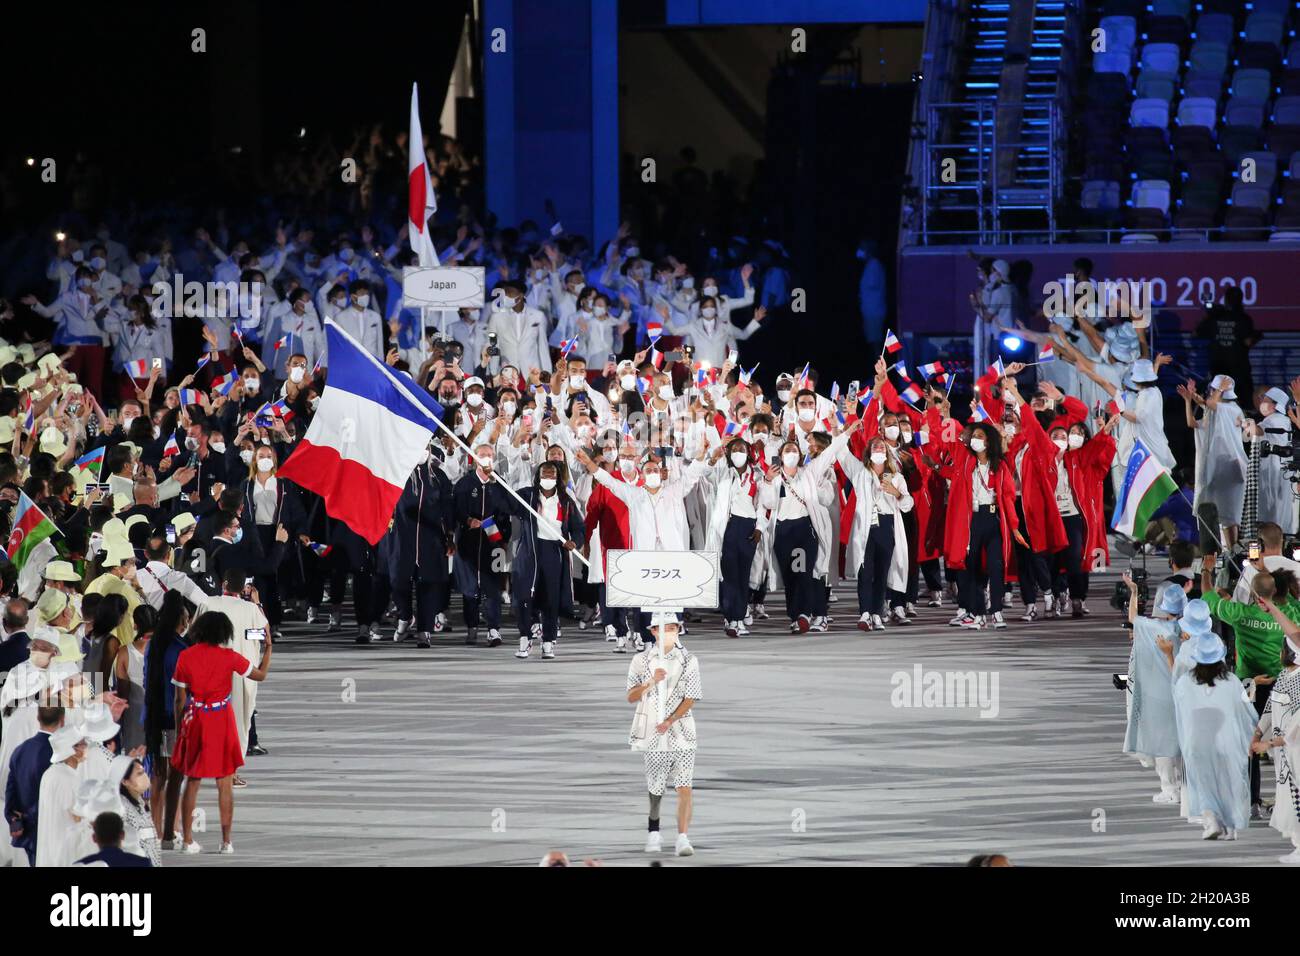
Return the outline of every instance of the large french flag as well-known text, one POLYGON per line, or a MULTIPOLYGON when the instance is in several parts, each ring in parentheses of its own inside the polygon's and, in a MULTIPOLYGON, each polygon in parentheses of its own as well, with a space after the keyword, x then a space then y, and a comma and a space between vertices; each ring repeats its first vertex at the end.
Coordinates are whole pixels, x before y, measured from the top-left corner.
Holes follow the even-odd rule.
POLYGON ((419 115, 418 85, 413 83, 412 89, 408 146, 408 236, 411 248, 416 252, 420 267, 435 267, 441 265, 429 234, 428 220, 436 211, 436 199, 427 168, 419 115))
POLYGON ((424 459, 426 448, 444 412, 440 404, 408 378, 380 362, 329 319, 325 322, 330 374, 311 425, 278 474, 322 496, 328 515, 342 522, 373 545, 386 533, 403 487, 412 472, 424 459))

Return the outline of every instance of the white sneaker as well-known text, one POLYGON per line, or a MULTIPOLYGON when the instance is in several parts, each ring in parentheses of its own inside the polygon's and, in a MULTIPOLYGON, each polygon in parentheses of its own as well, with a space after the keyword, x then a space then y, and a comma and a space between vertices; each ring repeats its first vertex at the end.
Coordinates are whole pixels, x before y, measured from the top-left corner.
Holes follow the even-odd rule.
POLYGON ((691 856, 695 853, 686 833, 679 833, 677 837, 675 851, 677 856, 691 856))
POLYGON ((1224 832, 1215 819, 1207 816, 1206 820, 1203 827, 1202 840, 1216 840, 1223 836, 1224 832))
POLYGON ((639 653, 645 649, 645 642, 638 632, 632 636, 632 644, 635 651, 639 653))
POLYGON ((729 638, 739 638, 740 634, 738 623, 736 621, 724 620, 723 625, 724 635, 729 638))
POLYGON ((911 624, 904 607, 900 606, 893 608, 890 612, 890 620, 898 624, 907 625, 911 624))
POLYGON ((220 855, 233 855, 234 851, 233 844, 229 842, 226 842, 221 844, 219 851, 218 851, 220 855))
POLYGON ((993 613, 992 618, 992 624, 995 629, 1005 629, 1007 626, 1001 611, 993 613))
POLYGON ((764 604, 761 603, 753 606, 753 617, 760 620, 767 620, 769 616, 764 604))
POLYGON ((837 593, 831 592, 828 597, 828 603, 837 603, 839 600, 837 593))
POLYGON ((617 640, 618 636, 617 630, 614 625, 608 625, 604 627, 605 642, 613 642, 617 640))
POLYGON ((864 612, 860 617, 857 626, 860 631, 868 632, 874 629, 874 627, 871 614, 864 612))
POLYGON ((738 634, 741 636, 745 636, 751 633, 745 621, 743 619, 736 622, 738 634))
POLYGON ((824 632, 828 629, 827 617, 823 616, 817 616, 812 619, 809 630, 813 631, 824 632))
POLYGON ((1054 596, 1048 602, 1048 612, 1049 616, 1055 619, 1060 619, 1064 617, 1065 597, 1063 596, 1054 596))
POLYGON ((542 659, 547 660, 554 659, 555 655, 554 648, 554 643, 550 641, 544 641, 542 644, 542 659))
POLYGON ((963 609, 959 608, 956 614, 948 623, 949 626, 956 627, 964 626, 964 623, 972 617, 963 609))
POLYGON ((487 646, 492 647, 498 646, 503 642, 499 630, 496 628, 490 628, 488 634, 487 646))
POLYGON ((753 625, 754 619, 754 615, 752 606, 747 606, 746 613, 743 619, 743 623, 748 627, 753 625))
POLYGON ((402 641, 408 633, 412 622, 408 620, 398 620, 393 636, 393 641, 398 642, 402 641))
POLYGON ((1037 621, 1040 617, 1038 609, 1037 603, 1027 605, 1026 612, 1022 615, 1021 620, 1027 622, 1037 621))
POLYGON ((519 637, 519 649, 514 656, 521 659, 525 659, 529 657, 530 649, 530 639, 526 636, 519 637))
POLYGON ((960 626, 967 629, 983 629, 985 625, 984 617, 979 615, 967 615, 963 620, 960 626))
POLYGON ((908 602, 905 607, 905 613, 908 618, 913 618, 919 616, 914 602, 908 602))
POLYGON ((871 619, 872 629, 875 630, 882 631, 886 629, 886 625, 879 614, 872 614, 871 619))
POLYGON ((939 608, 943 606, 943 599, 941 591, 932 591, 926 606, 933 608, 939 608))
POLYGON ((624 654, 627 652, 626 645, 627 641, 626 637, 622 635, 618 635, 616 639, 616 646, 613 650, 614 653, 624 654))
POLYGON ((433 629, 434 633, 440 633, 446 630, 447 626, 447 618, 445 613, 440 612, 436 615, 433 629))
POLYGON ((383 637, 379 624, 376 622, 369 625, 368 630, 368 635, 371 642, 377 642, 382 641, 383 637))
POLYGON ((1159 804, 1172 804, 1180 802, 1181 797, 1179 791, 1175 790, 1162 790, 1152 797, 1153 802, 1159 804))
POLYGON ((1290 865, 1300 865, 1300 848, 1296 848, 1292 853, 1279 857, 1278 859, 1280 863, 1290 865))
POLYGON ((661 851, 662 847, 662 839, 660 831, 648 831, 644 852, 649 853, 657 853, 661 851))
POLYGON ((183 844, 182 852, 186 854, 198 854, 202 852, 202 848, 200 844, 196 842, 192 842, 183 844))
POLYGON ((317 618, 317 612, 315 606, 307 606, 305 613, 305 622, 308 624, 314 624, 317 618))

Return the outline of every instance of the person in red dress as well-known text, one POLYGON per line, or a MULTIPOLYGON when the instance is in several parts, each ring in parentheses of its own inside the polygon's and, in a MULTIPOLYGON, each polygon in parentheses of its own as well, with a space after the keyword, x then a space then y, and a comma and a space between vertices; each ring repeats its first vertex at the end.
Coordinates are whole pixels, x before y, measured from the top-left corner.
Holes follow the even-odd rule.
POLYGON ((233 775, 244 762, 231 702, 232 682, 235 678, 263 681, 268 673, 272 652, 271 635, 268 629, 260 663, 256 667, 246 658, 227 646, 234 636, 230 619, 221 612, 205 612, 197 618, 186 636, 192 644, 179 655, 173 678, 176 696, 175 713, 181 715, 176 743, 172 756, 172 767, 186 777, 182 800, 185 853, 198 853, 202 848, 193 841, 192 820, 202 779, 217 779, 222 835, 221 854, 232 854, 231 831, 233 820, 233 775))

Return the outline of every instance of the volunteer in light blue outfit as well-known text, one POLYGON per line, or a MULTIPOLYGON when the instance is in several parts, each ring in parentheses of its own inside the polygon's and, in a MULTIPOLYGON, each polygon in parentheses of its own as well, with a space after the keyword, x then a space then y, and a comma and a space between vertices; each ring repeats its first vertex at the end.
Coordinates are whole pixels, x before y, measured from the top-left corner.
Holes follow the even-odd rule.
POLYGON ((1167 584, 1159 593, 1151 616, 1138 616, 1137 590, 1127 573, 1124 579, 1130 590, 1129 619, 1133 626, 1131 634, 1132 644, 1128 669, 1128 719, 1123 752, 1136 755, 1144 767, 1155 767, 1160 778, 1161 790, 1151 798, 1157 803, 1171 804, 1179 802, 1181 769, 1179 760, 1178 737, 1173 701, 1172 665, 1163 648, 1166 644, 1171 650, 1180 643, 1179 623, 1188 603, 1185 591, 1177 583, 1167 584))
POLYGON ((1190 600, 1179 623, 1180 630, 1188 636, 1179 658, 1186 654, 1190 668, 1176 678, 1173 694, 1180 749, 1185 764, 1184 815, 1203 824, 1203 840, 1236 839, 1237 832, 1248 827, 1250 812, 1250 791, 1248 753, 1257 717, 1252 706, 1246 700, 1244 688, 1226 662, 1226 646, 1212 631, 1209 607, 1202 599, 1190 600))

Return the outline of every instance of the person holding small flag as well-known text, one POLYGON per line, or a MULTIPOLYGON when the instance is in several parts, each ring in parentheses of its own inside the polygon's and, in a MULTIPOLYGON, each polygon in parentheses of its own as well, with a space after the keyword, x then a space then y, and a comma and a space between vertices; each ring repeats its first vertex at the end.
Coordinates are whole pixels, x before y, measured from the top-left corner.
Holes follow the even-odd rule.
POLYGON ((511 531, 509 493, 494 478, 496 450, 492 442, 480 440, 474 446, 474 467, 458 480, 453 490, 454 524, 456 529, 453 569, 457 589, 462 594, 467 646, 476 644, 479 630, 486 619, 489 647, 499 646, 502 641, 500 632, 502 603, 501 574, 508 569, 511 531))
POLYGON ((105 319, 105 331, 112 346, 112 362, 117 368, 125 370, 118 383, 119 396, 123 400, 134 397, 137 390, 153 380, 166 377, 163 367, 154 368, 154 359, 164 364, 171 347, 171 341, 154 316, 148 302, 139 294, 127 300, 125 314, 112 313, 105 319))
POLYGON ((734 437, 718 449, 726 453, 715 463, 712 477, 713 493, 709 517, 706 550, 720 552, 720 578, 719 607, 726 637, 736 638, 748 633, 744 620, 747 614, 751 569, 762 532, 758 525, 760 510, 777 507, 778 499, 774 486, 765 479, 761 465, 749 443, 743 437, 734 437))

